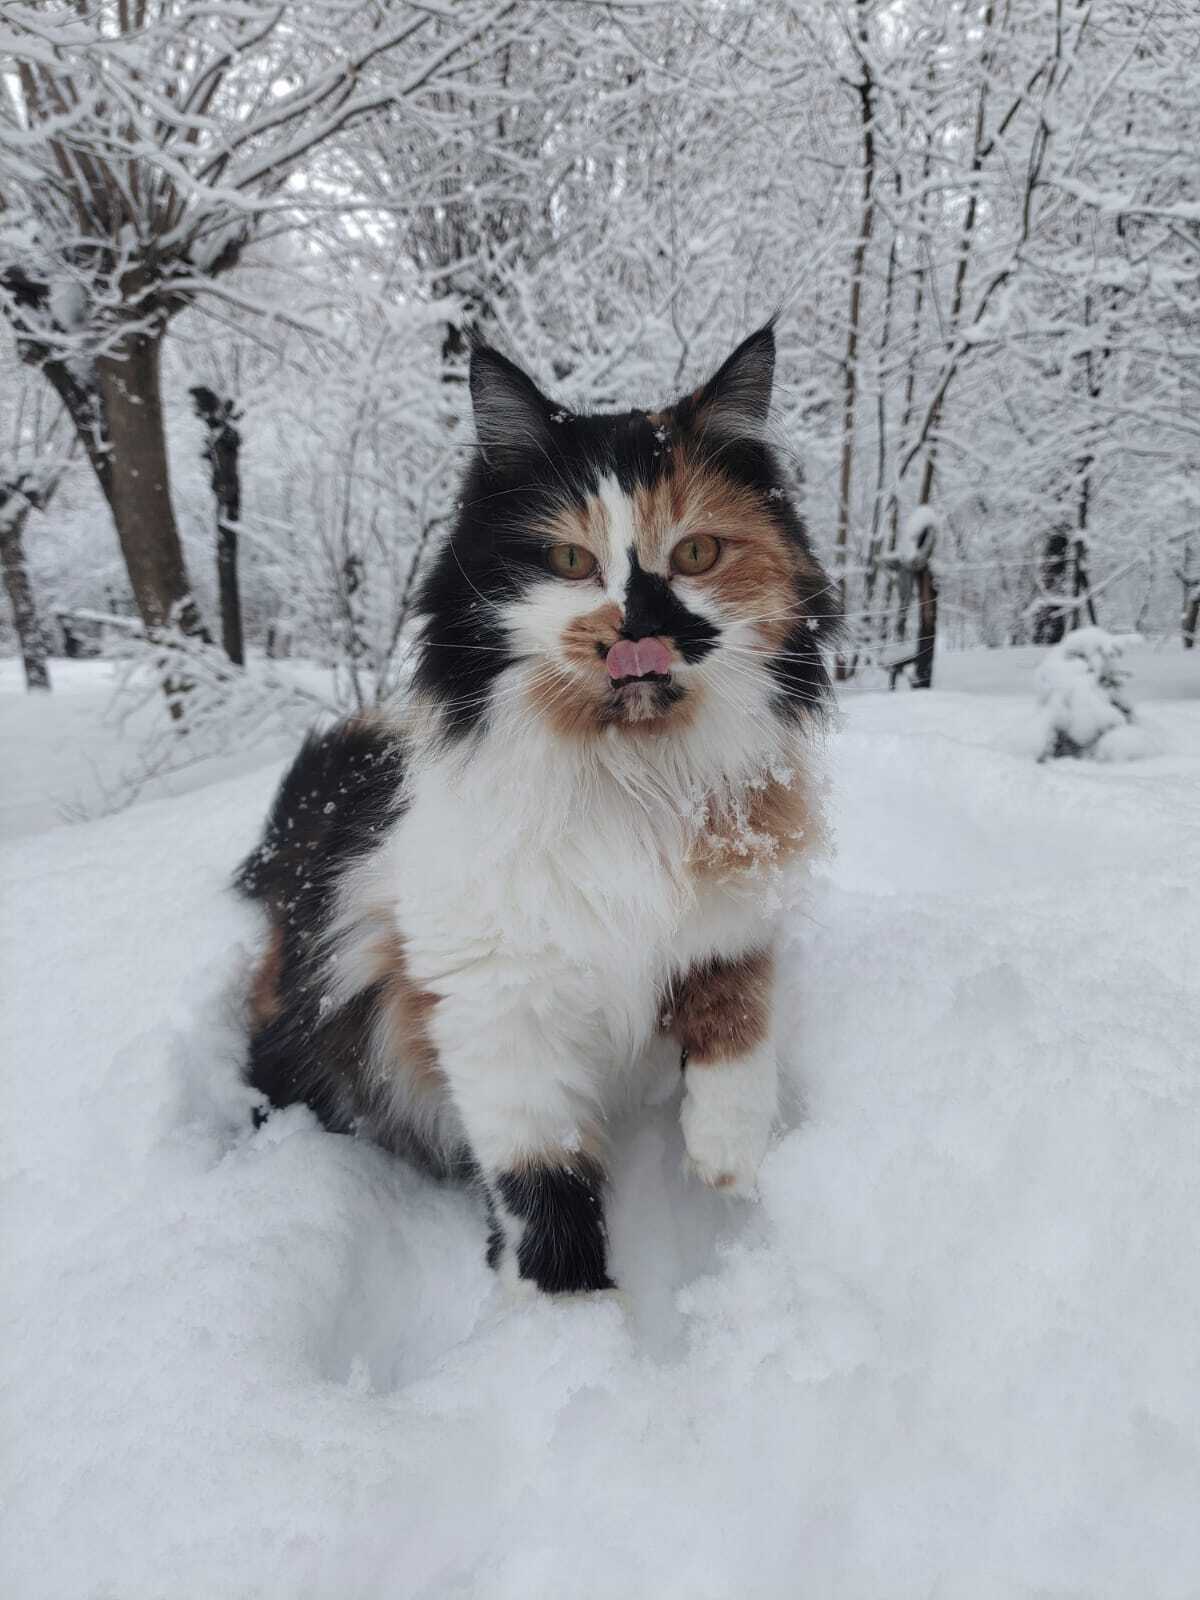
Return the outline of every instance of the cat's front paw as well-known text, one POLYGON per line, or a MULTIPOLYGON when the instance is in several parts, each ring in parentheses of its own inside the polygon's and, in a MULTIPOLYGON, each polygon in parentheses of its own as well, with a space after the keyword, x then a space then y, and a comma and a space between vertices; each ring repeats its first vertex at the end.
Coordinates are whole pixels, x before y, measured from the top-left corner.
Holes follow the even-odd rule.
POLYGON ((773 1118, 773 1106, 731 1103, 725 1094, 707 1094, 688 1091, 680 1113, 690 1169, 708 1186, 735 1197, 751 1197, 755 1193, 758 1173, 769 1143, 773 1118))

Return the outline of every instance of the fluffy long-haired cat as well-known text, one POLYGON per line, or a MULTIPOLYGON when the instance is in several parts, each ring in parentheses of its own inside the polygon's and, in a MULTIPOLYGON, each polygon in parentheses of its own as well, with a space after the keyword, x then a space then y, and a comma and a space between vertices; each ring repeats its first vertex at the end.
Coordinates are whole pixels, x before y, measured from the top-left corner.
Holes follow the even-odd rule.
POLYGON ((702 1182, 736 1194, 752 1190, 776 1112, 776 1066, 772 1035, 774 873, 812 844, 817 827, 806 777, 806 739, 831 696, 823 652, 836 621, 833 601, 765 438, 776 350, 770 325, 746 339, 709 382, 668 409, 585 416, 564 410, 494 349, 476 347, 469 374, 477 437, 456 524, 424 581, 417 666, 407 705, 393 717, 358 717, 307 741, 281 786, 261 843, 239 870, 239 887, 266 908, 271 933, 252 985, 249 1079, 274 1106, 306 1101, 329 1128, 370 1137, 443 1175, 460 1175, 481 1186, 490 1220, 489 1260, 507 1274, 553 1293, 609 1287, 604 1208, 605 1116, 640 1067, 671 1052, 676 1079, 683 1062, 682 1130, 692 1170, 702 1182))

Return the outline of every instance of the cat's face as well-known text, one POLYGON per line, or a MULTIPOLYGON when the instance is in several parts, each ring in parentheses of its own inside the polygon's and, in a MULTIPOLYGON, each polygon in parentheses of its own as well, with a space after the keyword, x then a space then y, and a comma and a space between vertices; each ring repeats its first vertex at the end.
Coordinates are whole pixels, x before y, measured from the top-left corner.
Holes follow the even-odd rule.
POLYGON ((769 327, 750 337, 705 386, 667 410, 577 417, 554 404, 518 369, 486 347, 475 350, 470 374, 480 451, 466 479, 460 520, 425 584, 420 605, 426 619, 418 682, 442 707, 448 732, 464 733, 484 722, 498 695, 516 695, 562 738, 655 737, 731 712, 758 719, 794 719, 821 709, 830 690, 822 653, 835 612, 829 587, 787 497, 778 467, 762 436, 770 401, 775 344, 769 327))

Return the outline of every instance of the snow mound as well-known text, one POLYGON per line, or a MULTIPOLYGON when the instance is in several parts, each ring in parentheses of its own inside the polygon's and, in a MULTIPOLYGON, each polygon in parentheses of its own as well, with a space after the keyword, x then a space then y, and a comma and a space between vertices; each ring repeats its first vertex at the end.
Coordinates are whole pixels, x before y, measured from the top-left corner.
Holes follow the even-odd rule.
POLYGON ((856 697, 831 752, 839 854, 794 922, 782 965, 780 1024, 791 1102, 788 1128, 764 1164, 759 1205, 736 1205, 686 1180, 674 1104, 615 1131, 611 1253, 625 1298, 508 1305, 482 1261, 483 1224, 470 1201, 292 1109, 253 1131, 242 1086, 237 995, 255 936, 254 918, 226 892, 228 870, 251 843, 278 770, 270 767, 80 826, 30 836, 0 851, 0 971, 23 1003, 5 1015, 4 1298, 0 1591, 27 1600, 162 1596, 497 1600, 835 1596, 840 1600, 1193 1595, 1200 1564, 1200 1237, 1198 993, 1200 704, 1161 705, 1174 755, 1131 768, 1035 767, 1001 748, 1020 701, 937 694, 856 697))
POLYGON ((1141 642, 1136 636, 1117 637, 1096 626, 1072 631, 1048 653, 1038 672, 1038 759, 1087 756, 1109 761, 1132 760, 1151 752, 1152 741, 1128 733, 1135 716, 1124 689, 1130 675, 1122 660, 1127 645, 1141 642))

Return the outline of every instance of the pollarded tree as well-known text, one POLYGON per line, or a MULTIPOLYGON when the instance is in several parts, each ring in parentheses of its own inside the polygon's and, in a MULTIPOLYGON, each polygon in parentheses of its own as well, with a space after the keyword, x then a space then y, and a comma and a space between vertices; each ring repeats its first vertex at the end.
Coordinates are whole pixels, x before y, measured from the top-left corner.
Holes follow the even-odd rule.
POLYGON ((43 372, 67 409, 112 513, 138 607, 148 630, 176 621, 186 632, 201 633, 172 506, 160 384, 161 343, 172 318, 203 295, 242 299, 222 281, 257 239, 296 225, 313 207, 342 201, 311 181, 314 154, 369 116, 404 117, 417 142, 443 129, 437 97, 457 76, 503 49, 514 4, 466 0, 448 8, 396 0, 348 6, 323 0, 214 6, 206 0, 94 0, 86 6, 51 2, 7 5, 0 27, 0 54, 13 64, 0 75, 0 296, 23 359, 43 372))

